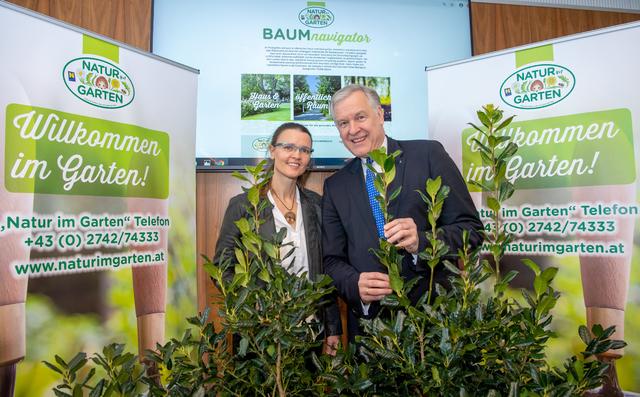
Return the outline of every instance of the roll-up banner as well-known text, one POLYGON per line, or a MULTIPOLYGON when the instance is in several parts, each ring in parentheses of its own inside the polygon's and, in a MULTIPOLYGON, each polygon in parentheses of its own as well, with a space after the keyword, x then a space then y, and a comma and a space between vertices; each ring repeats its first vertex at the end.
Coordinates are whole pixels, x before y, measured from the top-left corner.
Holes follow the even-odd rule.
POLYGON ((112 341, 127 342, 127 350, 137 353, 178 334, 186 316, 196 311, 195 272, 195 183, 194 144, 196 113, 197 71, 8 4, 0 2, 0 144, 0 370, 5 374, 17 370, 16 395, 48 395, 57 376, 40 362, 51 361, 56 354, 68 359, 79 351, 93 352, 112 341))
POLYGON ((490 213, 480 190, 469 182, 490 180, 492 176, 481 157, 474 139, 480 136, 466 123, 477 122, 476 111, 489 102, 501 108, 506 116, 515 115, 514 123, 498 133, 510 136, 520 149, 507 165, 507 177, 515 184, 516 192, 502 211, 505 229, 517 237, 507 248, 506 266, 519 267, 519 285, 526 286, 529 271, 521 266, 520 259, 529 256, 541 265, 560 267, 554 286, 562 292, 552 325, 558 334, 547 353, 558 362, 570 352, 577 353, 580 348, 577 330, 579 324, 617 325, 616 337, 625 339, 629 344, 624 350, 614 354, 624 356, 616 362, 621 383, 626 390, 640 390, 640 255, 640 228, 635 227, 640 209, 637 179, 639 163, 640 71, 640 23, 631 23, 477 57, 465 61, 427 68, 429 137, 443 143, 460 169, 484 221, 488 221, 490 213))

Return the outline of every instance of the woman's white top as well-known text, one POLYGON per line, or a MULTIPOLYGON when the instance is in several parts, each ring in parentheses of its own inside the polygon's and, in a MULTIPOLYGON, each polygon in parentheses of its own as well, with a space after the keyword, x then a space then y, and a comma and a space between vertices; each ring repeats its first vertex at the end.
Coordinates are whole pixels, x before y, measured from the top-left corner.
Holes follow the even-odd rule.
POLYGON ((295 275, 299 275, 306 271, 308 276, 309 268, 305 232, 299 191, 297 185, 295 191, 296 209, 296 221, 295 225, 290 225, 276 204, 270 190, 267 192, 267 196, 273 206, 272 210, 276 232, 284 228, 286 229, 286 235, 283 241, 283 244, 280 249, 280 257, 283 258, 293 249, 295 250, 289 257, 282 261, 281 265, 290 273, 295 275), (284 245, 291 242, 294 245, 284 245))

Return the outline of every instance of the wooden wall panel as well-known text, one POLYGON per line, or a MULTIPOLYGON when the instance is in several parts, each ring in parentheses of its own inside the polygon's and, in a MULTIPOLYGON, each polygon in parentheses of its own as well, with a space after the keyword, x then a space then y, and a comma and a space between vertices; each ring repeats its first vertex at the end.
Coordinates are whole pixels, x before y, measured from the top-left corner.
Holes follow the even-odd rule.
POLYGON ((539 41, 549 39, 558 36, 557 29, 559 24, 557 23, 558 19, 558 12, 559 10, 547 7, 538 7, 534 14, 533 10, 527 10, 527 20, 531 18, 535 14, 535 23, 527 23, 530 27, 530 33, 529 42, 539 41))
POLYGON ((586 31, 590 30, 591 23, 590 18, 592 11, 586 10, 573 10, 572 15, 568 19, 565 15, 566 11, 562 9, 555 9, 555 14, 554 19, 564 18, 564 23, 558 24, 557 31, 557 36, 559 37, 586 31))
POLYGON ((560 8, 522 6, 503 4, 479 3, 472 2, 470 6, 471 10, 471 22, 473 55, 479 55, 485 53, 523 45, 610 26, 640 20, 640 14, 560 8))
POLYGON ((49 6, 50 0, 6 0, 9 2, 32 10, 43 14, 51 16, 49 6))
POLYGON ((153 10, 153 0, 124 0, 123 16, 124 36, 120 40, 124 42, 146 51, 151 51, 152 24, 153 10))
POLYGON ((84 27, 87 29, 101 33, 101 31, 95 26, 85 23, 83 19, 83 3, 72 0, 49 0, 50 8, 49 15, 55 18, 72 24, 78 26, 84 27), (92 30, 85 26, 93 26, 92 30))
POLYGON ((152 0, 8 0, 12 3, 44 14, 60 20, 114 39, 146 51, 150 50, 152 18, 152 0))
POLYGON ((123 3, 121 0, 117 1, 85 0, 82 3, 82 19, 86 25, 94 27, 95 31, 123 42, 124 34, 124 20, 123 3))

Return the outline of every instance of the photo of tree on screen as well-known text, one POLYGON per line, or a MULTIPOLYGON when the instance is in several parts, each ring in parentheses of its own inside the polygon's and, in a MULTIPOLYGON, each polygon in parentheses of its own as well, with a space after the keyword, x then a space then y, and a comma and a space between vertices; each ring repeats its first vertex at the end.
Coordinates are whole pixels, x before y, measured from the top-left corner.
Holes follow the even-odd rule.
POLYGON ((250 120, 288 121, 291 119, 290 100, 291 75, 269 74, 241 74, 241 120, 250 120))
POLYGON ((293 75, 294 87, 294 120, 332 120, 329 111, 329 103, 332 96, 335 92, 341 88, 341 80, 340 76, 295 75, 293 75))
POLYGON ((344 76, 344 86, 351 84, 357 84, 364 85, 373 89, 379 94, 381 105, 384 111, 384 121, 392 121, 391 112, 391 98, 390 85, 391 87, 390 77, 378 77, 356 76, 344 76))

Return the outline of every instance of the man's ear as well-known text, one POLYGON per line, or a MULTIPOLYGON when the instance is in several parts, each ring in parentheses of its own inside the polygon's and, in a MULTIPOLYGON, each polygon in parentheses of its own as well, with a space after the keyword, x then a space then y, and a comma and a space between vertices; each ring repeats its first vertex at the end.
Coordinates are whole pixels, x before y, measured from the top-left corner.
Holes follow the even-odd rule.
POLYGON ((382 107, 380 106, 378 106, 377 111, 377 115, 381 123, 384 123, 384 111, 382 107))

